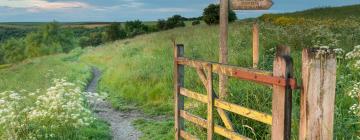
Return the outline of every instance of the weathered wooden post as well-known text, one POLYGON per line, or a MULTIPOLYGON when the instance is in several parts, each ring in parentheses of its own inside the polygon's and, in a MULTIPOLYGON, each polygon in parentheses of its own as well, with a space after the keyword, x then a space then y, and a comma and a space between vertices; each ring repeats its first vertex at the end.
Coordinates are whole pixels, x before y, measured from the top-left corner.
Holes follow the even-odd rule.
MULTIPOLYGON (((272 107, 272 140, 288 140, 290 139, 291 127, 291 97, 292 99, 291 92, 292 92, 289 83, 287 83, 287 86, 279 86, 275 85, 273 86, 272 107)), ((292 62, 290 55, 290 48, 285 46, 278 46, 277 49, 276 57, 274 61, 273 68, 273 75, 279 77, 285 78, 287 79, 292 78, 293 73, 292 62)), ((288 79, 287 82, 289 82, 288 79)))
POLYGON ((181 96, 180 93, 180 88, 184 86, 184 66, 178 64, 177 59, 184 56, 184 46, 181 44, 177 44, 179 45, 174 45, 174 88, 175 108, 175 138, 176 140, 180 140, 181 138, 180 134, 181 130, 184 130, 184 122, 182 118, 180 116, 180 110, 184 110, 184 96, 181 96))
POLYGON ((302 73, 303 89, 301 94, 300 115, 300 125, 299 140, 333 140, 333 130, 334 110, 335 98, 336 76, 336 56, 334 51, 327 49, 320 49, 310 48, 308 49, 304 49, 302 53, 302 73))
POLYGON ((253 47, 252 46, 253 50, 253 68, 256 68, 254 69, 258 68, 259 58, 259 32, 258 25, 259 24, 255 23, 253 25, 253 45, 252 43, 253 47))
MULTIPOLYGON (((227 64, 228 62, 228 20, 229 4, 229 0, 220 0, 220 45, 219 43, 220 49, 219 62, 223 64, 227 64)), ((220 76, 219 74, 219 96, 221 100, 227 96, 227 76, 221 74, 220 76)))

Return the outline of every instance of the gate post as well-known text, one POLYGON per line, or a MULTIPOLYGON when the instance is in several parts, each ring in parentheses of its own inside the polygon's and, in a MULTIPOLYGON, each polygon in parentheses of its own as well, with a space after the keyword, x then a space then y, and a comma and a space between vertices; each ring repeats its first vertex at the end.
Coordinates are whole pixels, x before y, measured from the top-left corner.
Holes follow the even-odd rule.
POLYGON ((273 76, 281 77, 287 79, 287 86, 279 86, 275 85, 273 86, 272 107, 272 140, 288 140, 290 139, 291 127, 291 109, 292 99, 291 90, 288 78, 292 78, 293 72, 292 64, 292 60, 290 56, 290 48, 285 46, 278 46, 276 55, 273 66, 273 76))
POLYGON ((327 49, 320 49, 310 48, 308 49, 304 49, 302 53, 302 71, 303 89, 301 94, 300 109, 300 120, 299 139, 302 140, 333 140, 333 130, 334 110, 335 98, 336 76, 336 56, 334 51, 327 49))
POLYGON ((184 66, 178 64, 177 59, 184 56, 184 45, 180 44, 175 45, 174 43, 174 88, 175 112, 175 138, 176 140, 180 140, 181 138, 180 134, 181 130, 184 130, 184 122, 183 118, 180 117, 180 110, 183 110, 184 108, 184 96, 181 96, 180 93, 180 88, 184 86, 184 66))

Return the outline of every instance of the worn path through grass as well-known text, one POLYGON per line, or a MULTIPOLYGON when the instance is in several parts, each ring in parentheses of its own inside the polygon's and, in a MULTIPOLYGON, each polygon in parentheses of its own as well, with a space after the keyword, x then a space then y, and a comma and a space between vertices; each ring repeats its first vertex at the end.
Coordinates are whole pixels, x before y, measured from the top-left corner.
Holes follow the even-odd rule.
MULTIPOLYGON (((132 124, 133 121, 137 119, 144 118, 144 115, 136 110, 123 112, 121 111, 116 110, 107 102, 103 100, 98 99, 94 98, 96 99, 90 99, 92 104, 92 108, 97 116, 98 117, 103 120, 110 124, 113 139, 116 140, 135 140, 139 139, 141 135, 140 131, 136 130, 132 124)), ((86 89, 87 93, 88 92, 96 93, 97 86, 99 79, 100 81, 101 74, 100 70, 96 68, 93 68, 93 77, 91 81, 88 85, 86 89)))

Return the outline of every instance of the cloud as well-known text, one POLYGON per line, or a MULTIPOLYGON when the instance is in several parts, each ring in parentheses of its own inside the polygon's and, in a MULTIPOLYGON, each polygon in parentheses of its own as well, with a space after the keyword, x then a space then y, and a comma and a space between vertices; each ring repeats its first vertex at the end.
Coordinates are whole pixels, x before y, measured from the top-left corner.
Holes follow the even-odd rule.
POLYGON ((153 8, 151 9, 141 9, 141 11, 148 12, 178 12, 182 13, 187 12, 191 12, 195 11, 194 9, 184 8, 153 8))
POLYGON ((72 1, 60 2, 51 2, 44 0, 1 0, 0 2, 0 6, 12 8, 18 8, 25 9, 30 12, 36 12, 44 10, 55 10, 59 9, 76 8, 87 8, 92 7, 88 4, 83 2, 72 1))

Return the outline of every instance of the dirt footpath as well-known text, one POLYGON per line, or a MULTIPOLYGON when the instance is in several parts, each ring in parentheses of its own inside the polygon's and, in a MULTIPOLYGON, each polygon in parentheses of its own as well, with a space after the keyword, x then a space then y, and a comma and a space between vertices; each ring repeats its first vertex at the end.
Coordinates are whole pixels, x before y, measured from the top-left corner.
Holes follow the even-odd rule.
MULTIPOLYGON (((96 113, 97 117, 107 122, 111 127, 112 135, 114 140, 138 140, 141 135, 141 132, 137 130, 133 127, 132 122, 133 121, 140 118, 144 118, 142 114, 136 111, 123 112, 113 109, 109 103, 105 101, 97 99, 89 99, 92 104, 93 110, 96 113)), ((86 89, 87 92, 97 93, 96 89, 101 76, 101 72, 97 68, 93 68, 93 78, 86 89)))

